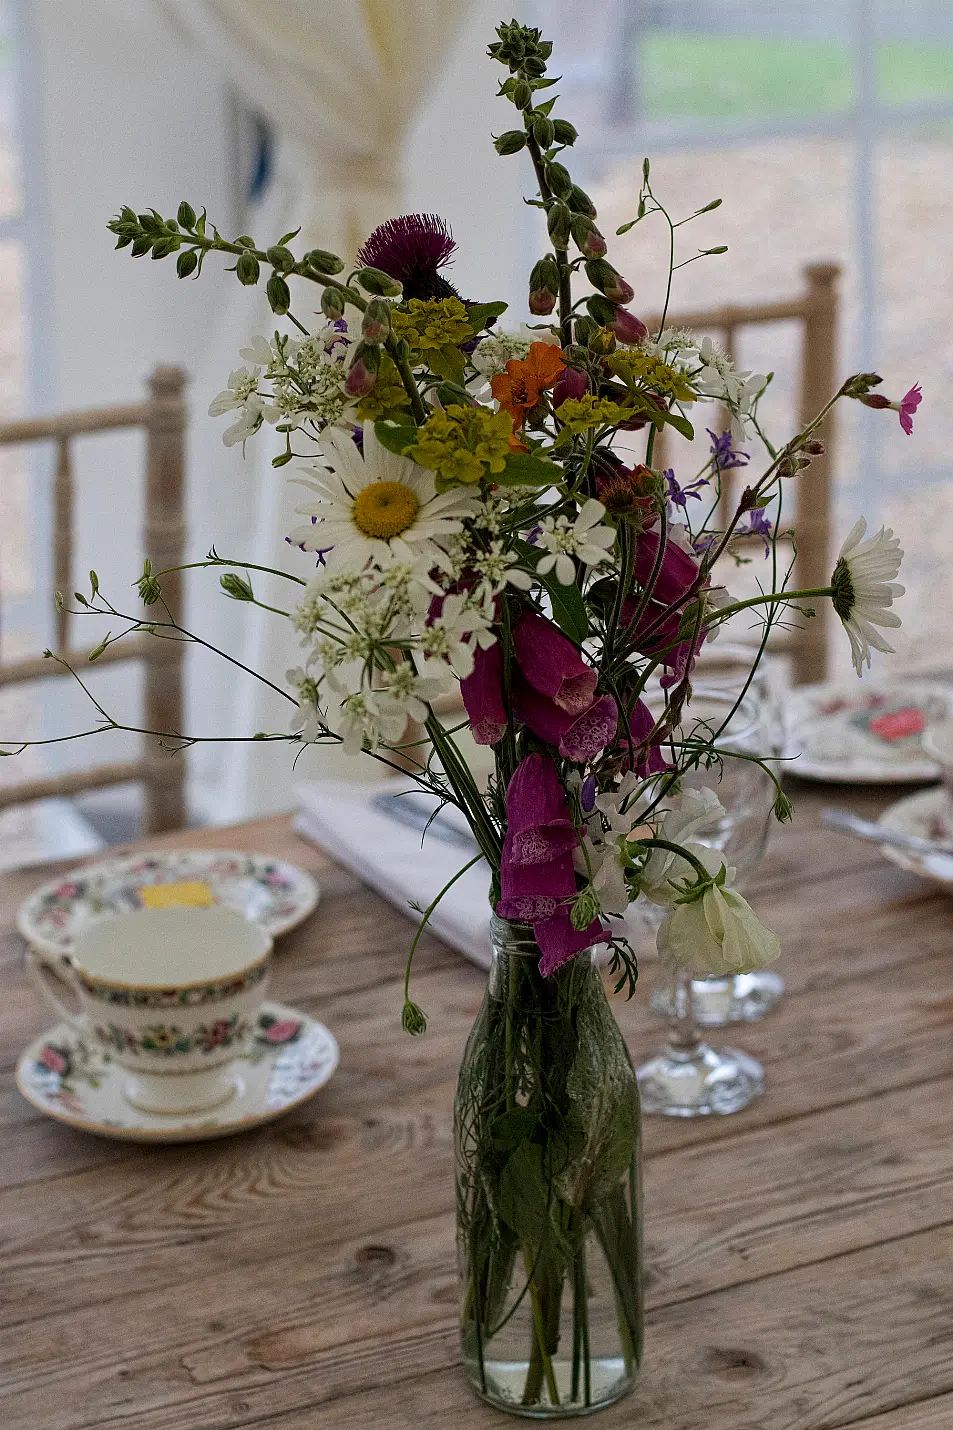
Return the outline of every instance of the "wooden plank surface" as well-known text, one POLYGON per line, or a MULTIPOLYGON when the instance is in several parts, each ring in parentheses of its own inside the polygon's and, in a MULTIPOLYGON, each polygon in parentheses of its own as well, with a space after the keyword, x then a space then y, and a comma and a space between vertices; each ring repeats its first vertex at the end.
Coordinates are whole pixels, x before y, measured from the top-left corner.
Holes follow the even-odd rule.
MULTIPOLYGON (((157 837, 149 846, 245 847, 292 859, 319 875, 323 896, 316 914, 279 946, 273 995, 322 1016, 342 1045, 342 1069, 320 1096, 273 1125, 231 1140, 178 1148, 135 1147, 73 1132, 33 1111, 12 1085, 16 1053, 48 1020, 22 970, 22 943, 12 929, 17 903, 52 871, 25 871, 0 879, 0 1245, 0 1424, 7 1430, 206 1430, 454 1426, 456 1430, 511 1423, 473 1399, 457 1367, 450 1121, 455 1067, 482 995, 483 975, 430 937, 421 941, 414 994, 431 1015, 431 1032, 412 1042, 399 1031, 400 983, 410 922, 276 821, 157 837)), ((738 1116, 695 1122, 646 1119, 649 1332, 644 1376, 634 1397, 600 1417, 600 1424, 723 1430, 909 1430, 953 1427, 953 906, 941 892, 884 862, 875 850, 816 828, 817 795, 801 792, 796 826, 779 831, 755 882, 758 912, 782 934, 788 995, 772 1016, 730 1034, 766 1064, 767 1094, 738 1116)), ((646 1002, 657 968, 648 956, 636 1001, 614 1005, 635 1058, 643 1058, 664 1035, 646 1002)), ((861 794, 849 802, 868 814, 887 801, 861 794)))

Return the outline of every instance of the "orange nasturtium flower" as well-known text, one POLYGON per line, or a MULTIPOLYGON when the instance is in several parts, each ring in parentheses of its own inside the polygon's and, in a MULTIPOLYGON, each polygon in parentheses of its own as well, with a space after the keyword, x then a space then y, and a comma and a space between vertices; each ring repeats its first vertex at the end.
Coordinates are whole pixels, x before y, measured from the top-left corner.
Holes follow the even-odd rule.
POLYGON ((525 360, 513 359, 507 362, 505 371, 493 376, 491 386, 492 394, 502 410, 510 414, 516 428, 523 425, 529 412, 538 405, 545 390, 554 386, 565 366, 565 358, 561 348, 542 342, 533 342, 525 360))

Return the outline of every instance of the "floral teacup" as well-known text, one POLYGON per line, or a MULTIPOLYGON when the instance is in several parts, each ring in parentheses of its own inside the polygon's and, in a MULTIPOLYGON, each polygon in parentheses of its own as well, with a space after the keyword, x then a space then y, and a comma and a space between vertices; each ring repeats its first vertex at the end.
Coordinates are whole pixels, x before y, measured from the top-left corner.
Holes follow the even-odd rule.
POLYGON ((28 962, 38 987, 59 1014, 78 1027, 112 1059, 132 1074, 123 1089, 127 1101, 143 1110, 174 1115, 217 1106, 234 1094, 228 1068, 240 1051, 265 996, 270 968, 272 938, 262 927, 223 907, 144 909, 91 924, 77 935, 74 950, 53 974, 47 962, 31 952, 28 962), (78 1007, 68 1008, 53 989, 54 977, 64 980, 75 996, 78 1007))

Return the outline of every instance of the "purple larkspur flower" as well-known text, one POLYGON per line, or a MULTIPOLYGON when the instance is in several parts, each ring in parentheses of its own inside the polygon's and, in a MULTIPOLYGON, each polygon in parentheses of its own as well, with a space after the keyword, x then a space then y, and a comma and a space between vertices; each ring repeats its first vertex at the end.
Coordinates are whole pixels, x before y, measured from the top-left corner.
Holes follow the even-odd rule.
POLYGON ((377 268, 403 283, 403 300, 460 297, 458 290, 438 271, 451 262, 457 246, 445 221, 435 214, 409 214, 391 219, 375 228, 357 255, 359 265, 377 268))
POLYGON ((720 435, 716 435, 711 429, 706 429, 712 443, 711 454, 713 466, 718 471, 725 471, 746 465, 749 460, 749 455, 733 447, 732 442, 732 436, 730 430, 723 431, 720 435))
MULTIPOLYGON (((666 484, 666 492, 671 508, 677 507, 686 512, 688 496, 701 501, 701 495, 699 489, 708 485, 710 480, 706 477, 699 478, 683 487, 678 482, 672 469, 666 469, 662 474, 666 484)), ((669 516, 675 515, 674 511, 670 509, 669 516)))
POLYGON ((764 544, 764 554, 766 558, 769 553, 772 534, 771 522, 766 516, 764 508, 756 508, 751 510, 747 527, 738 528, 736 535, 743 537, 750 536, 756 536, 761 538, 764 544))

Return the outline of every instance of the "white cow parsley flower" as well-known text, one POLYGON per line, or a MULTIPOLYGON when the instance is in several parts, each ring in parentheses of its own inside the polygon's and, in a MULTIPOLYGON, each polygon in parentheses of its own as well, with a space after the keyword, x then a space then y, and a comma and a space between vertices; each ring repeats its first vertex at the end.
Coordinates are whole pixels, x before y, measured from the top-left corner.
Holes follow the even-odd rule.
POLYGON ((260 370, 256 367, 252 369, 244 367, 231 372, 227 388, 216 396, 211 403, 208 410, 210 416, 218 416, 236 410, 240 413, 237 419, 223 434, 223 443, 229 447, 244 441, 261 427, 265 412, 265 403, 258 389, 260 370))
POLYGON ((609 552, 615 541, 615 530, 600 524, 606 508, 596 498, 589 498, 572 524, 566 516, 544 518, 535 543, 547 551, 537 564, 537 573, 542 576, 555 569, 556 579, 563 585, 570 585, 575 578, 574 556, 585 565, 594 566, 609 559, 609 552))
POLYGON ((316 681, 308 672, 299 667, 286 671, 286 680, 296 689, 299 708, 297 715, 292 719, 291 728, 304 743, 315 742, 327 730, 318 704, 319 694, 316 681))
POLYGON ((893 650, 875 627, 899 628, 901 619, 890 608, 895 598, 903 594, 905 587, 895 583, 903 555, 899 542, 892 530, 881 529, 876 535, 865 540, 866 520, 860 517, 849 534, 840 551, 831 580, 833 588, 832 604, 848 635, 855 669, 862 676, 865 662, 869 668, 871 648, 890 654, 893 650))

